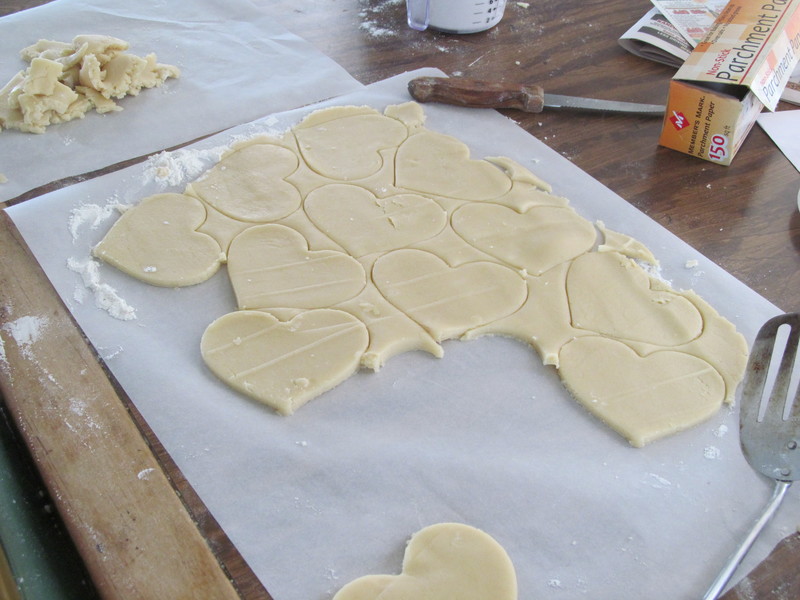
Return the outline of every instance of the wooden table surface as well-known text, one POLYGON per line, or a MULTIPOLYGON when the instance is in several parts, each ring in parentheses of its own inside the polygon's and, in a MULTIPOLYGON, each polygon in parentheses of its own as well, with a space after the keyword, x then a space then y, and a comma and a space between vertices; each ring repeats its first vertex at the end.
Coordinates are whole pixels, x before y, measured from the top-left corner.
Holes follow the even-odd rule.
MULTIPOLYGON (((413 31, 405 25, 405 4, 399 0, 254 0, 277 14, 283 25, 344 66, 356 79, 366 84, 421 67, 437 67, 449 75, 512 82, 539 83, 550 92, 649 103, 664 103, 673 69, 630 55, 617 44, 618 38, 651 6, 647 0, 580 0, 509 2, 503 21, 489 32, 462 36, 413 31)), ((510 118, 786 312, 800 310, 800 218, 797 206, 800 175, 759 127, 755 126, 730 167, 722 167, 657 146, 661 120, 650 117, 592 115, 551 110, 536 115, 504 110, 510 118)), ((98 392, 135 426, 126 432, 143 461, 162 474, 146 497, 127 496, 109 501, 114 512, 130 521, 151 511, 154 502, 166 506, 162 515, 174 515, 145 525, 143 536, 161 536, 169 546, 169 539, 200 536, 190 565, 164 553, 159 564, 144 564, 130 538, 119 543, 118 551, 131 557, 111 573, 96 541, 75 523, 96 511, 69 500, 85 484, 80 475, 63 476, 64 469, 109 469, 112 458, 99 465, 60 464, 59 432, 39 430, 30 407, 47 409, 48 400, 65 394, 33 374, 0 372, 0 389, 38 467, 47 475, 48 486, 102 596, 110 598, 132 597, 130 589, 147 590, 146 577, 168 572, 181 590, 203 572, 202 584, 217 597, 270 598, 126 397, 103 368, 6 217, 0 223, 0 322, 4 316, 4 303, 22 297, 64 322, 55 363, 86 370, 84 384, 98 386, 98 392), (220 573, 207 575, 211 563, 220 573), (14 268, 4 258, 15 256, 14 268)), ((726 600, 742 598, 800 598, 800 543, 795 533, 759 568, 759 579, 745 582, 726 595, 726 600), (768 595, 779 588, 790 595, 768 595)), ((0 0, 0 16, 41 4, 42 0, 0 0)), ((64 180, 27 193, 8 204, 13 204, 70 183, 64 180)), ((795 108, 782 102, 778 110, 795 108)))

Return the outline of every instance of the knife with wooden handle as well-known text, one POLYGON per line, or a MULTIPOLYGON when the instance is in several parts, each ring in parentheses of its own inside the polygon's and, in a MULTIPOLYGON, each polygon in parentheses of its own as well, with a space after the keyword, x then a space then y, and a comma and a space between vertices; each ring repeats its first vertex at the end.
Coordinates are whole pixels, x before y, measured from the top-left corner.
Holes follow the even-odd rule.
POLYGON ((408 85, 409 92, 414 99, 420 102, 436 102, 467 107, 494 108, 510 108, 538 114, 545 108, 569 109, 609 113, 624 113, 657 116, 664 116, 665 106, 559 95, 545 93, 541 86, 515 83, 501 83, 455 77, 419 77, 410 81, 408 85))

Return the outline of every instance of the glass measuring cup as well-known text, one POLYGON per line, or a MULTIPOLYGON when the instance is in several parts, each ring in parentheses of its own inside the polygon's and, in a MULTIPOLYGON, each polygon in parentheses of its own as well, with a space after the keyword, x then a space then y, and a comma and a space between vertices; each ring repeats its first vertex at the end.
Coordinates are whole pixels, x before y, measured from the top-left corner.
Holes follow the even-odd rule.
POLYGON ((407 7, 408 23, 411 28, 422 32, 429 27, 443 32, 460 34, 480 32, 489 29, 498 23, 502 18, 507 0, 407 0, 407 7))

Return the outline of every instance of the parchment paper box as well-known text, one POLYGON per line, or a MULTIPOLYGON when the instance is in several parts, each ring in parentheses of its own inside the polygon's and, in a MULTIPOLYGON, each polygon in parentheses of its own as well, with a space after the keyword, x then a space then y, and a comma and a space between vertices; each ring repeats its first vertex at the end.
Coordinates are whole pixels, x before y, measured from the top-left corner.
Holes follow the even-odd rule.
POLYGON ((731 0, 719 16, 705 38, 694 50, 670 83, 666 114, 659 143, 663 146, 723 165, 729 165, 763 108, 774 109, 800 55, 800 0, 731 0))

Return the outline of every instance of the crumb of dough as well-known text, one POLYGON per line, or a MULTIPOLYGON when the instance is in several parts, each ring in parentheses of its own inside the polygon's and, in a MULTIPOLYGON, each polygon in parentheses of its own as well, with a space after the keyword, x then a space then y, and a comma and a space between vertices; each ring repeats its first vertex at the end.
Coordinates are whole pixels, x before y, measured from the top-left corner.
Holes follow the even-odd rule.
POLYGON ((3 184, 8 182, 8 179, 4 174, 0 173, 0 184, 3 184))
POLYGON ((158 63, 155 53, 140 57, 127 52, 129 44, 123 40, 103 35, 78 35, 69 43, 47 40, 41 40, 20 51, 20 57, 31 65, 27 69, 19 71, 0 91, 0 132, 3 128, 32 133, 43 133, 48 126, 84 117, 93 107, 99 114, 123 110, 114 100, 130 95, 137 95, 142 89, 160 86, 167 78, 181 76, 176 66, 158 63))

